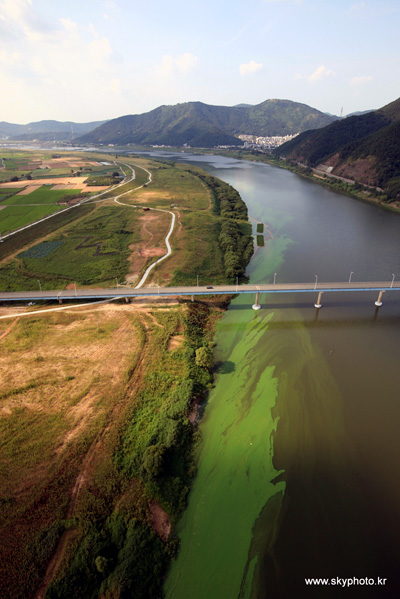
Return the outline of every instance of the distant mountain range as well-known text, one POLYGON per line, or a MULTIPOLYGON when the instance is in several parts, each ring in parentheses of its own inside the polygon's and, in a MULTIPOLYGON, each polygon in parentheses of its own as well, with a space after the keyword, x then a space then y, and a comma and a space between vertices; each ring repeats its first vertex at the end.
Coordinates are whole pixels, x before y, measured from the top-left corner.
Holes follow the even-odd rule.
POLYGON ((327 115, 306 105, 286 100, 271 99, 255 106, 245 105, 230 107, 208 105, 200 102, 191 102, 168 106, 162 106, 144 114, 124 116, 109 121, 75 140, 77 143, 125 145, 129 144, 182 146, 186 144, 192 147, 212 147, 220 145, 235 145, 239 146, 243 143, 236 135, 243 134, 262 136, 283 136, 325 126, 338 118, 327 115))
POLYGON ((318 130, 304 132, 292 140, 280 146, 276 153, 285 157, 308 165, 312 167, 327 167, 333 174, 354 180, 364 184, 384 188, 390 198, 394 198, 400 195, 400 98, 378 110, 340 120, 318 130))
POLYGON ((12 139, 18 141, 30 141, 34 140, 43 141, 68 141, 87 133, 106 122, 107 121, 98 121, 86 123, 65 122, 61 122, 53 120, 44 120, 37 122, 33 122, 26 125, 14 124, 6 122, 0 122, 0 139, 12 139))

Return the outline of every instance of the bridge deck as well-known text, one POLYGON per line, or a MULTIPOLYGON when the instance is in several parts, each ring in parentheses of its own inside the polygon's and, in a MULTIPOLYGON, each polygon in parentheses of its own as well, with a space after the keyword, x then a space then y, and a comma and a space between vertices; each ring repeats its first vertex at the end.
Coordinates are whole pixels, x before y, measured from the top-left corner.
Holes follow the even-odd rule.
POLYGON ((136 289, 123 286, 116 288, 96 288, 85 289, 21 291, 9 292, 0 292, 0 301, 19 301, 23 300, 30 301, 49 300, 102 299, 122 297, 181 296, 222 295, 268 293, 308 293, 331 292, 382 291, 400 291, 400 282, 391 282, 323 283, 298 283, 247 285, 196 286, 190 287, 160 287, 156 286, 136 289))

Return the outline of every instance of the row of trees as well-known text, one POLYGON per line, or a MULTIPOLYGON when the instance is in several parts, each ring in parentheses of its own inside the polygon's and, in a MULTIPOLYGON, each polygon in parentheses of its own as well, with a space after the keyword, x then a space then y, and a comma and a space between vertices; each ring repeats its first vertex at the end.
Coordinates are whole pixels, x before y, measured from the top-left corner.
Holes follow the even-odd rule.
POLYGON ((228 279, 243 276, 254 251, 253 239, 251 233, 251 227, 248 221, 248 212, 247 207, 237 190, 230 185, 212 176, 205 173, 190 171, 201 179, 212 192, 213 210, 215 214, 222 217, 221 224, 221 229, 218 241, 221 248, 224 254, 224 263, 225 275, 228 279))
POLYGON ((195 172, 189 171, 193 174, 199 177, 207 186, 211 190, 213 198, 213 205, 214 213, 219 215, 224 218, 228 218, 238 220, 248 220, 248 214, 247 207, 237 190, 230 185, 212 176, 205 173, 195 172))
POLYGON ((225 275, 229 278, 239 277, 243 275, 254 251, 253 239, 251 235, 251 228, 248 223, 240 225, 236 222, 229 220, 223 220, 221 227, 221 232, 219 236, 219 243, 224 253, 224 259, 225 275))

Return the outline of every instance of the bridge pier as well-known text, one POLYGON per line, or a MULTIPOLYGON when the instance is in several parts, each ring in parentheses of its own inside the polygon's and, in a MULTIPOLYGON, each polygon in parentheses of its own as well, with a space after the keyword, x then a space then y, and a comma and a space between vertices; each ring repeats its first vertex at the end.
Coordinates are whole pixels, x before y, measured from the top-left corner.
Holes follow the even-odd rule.
POLYGON ((195 301, 194 297, 194 293, 191 297, 191 301, 194 302, 195 301))
POLYGON ((322 307, 321 300, 323 292, 322 291, 318 293, 318 297, 317 301, 314 305, 314 307, 318 309, 322 307))
POLYGON ((252 305, 252 308, 255 310, 259 310, 261 309, 261 305, 259 303, 259 292, 257 292, 256 295, 255 304, 252 305))
POLYGON ((384 292, 382 289, 379 293, 379 295, 377 301, 375 303, 376 306, 378 307, 382 306, 382 300, 381 302, 382 296, 384 292))
POLYGON ((125 299, 126 303, 130 303, 130 299, 127 297, 125 297, 125 299))

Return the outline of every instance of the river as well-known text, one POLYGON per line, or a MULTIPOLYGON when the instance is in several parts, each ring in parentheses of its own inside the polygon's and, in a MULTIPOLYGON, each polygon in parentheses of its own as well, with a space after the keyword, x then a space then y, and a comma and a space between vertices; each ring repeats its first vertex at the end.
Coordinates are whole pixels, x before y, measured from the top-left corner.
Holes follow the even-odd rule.
MULTIPOLYGON (((198 473, 189 497, 188 507, 176 530, 182 545, 164 586, 167 599, 279 599, 343 596, 336 577, 353 579, 350 597, 399 597, 398 572, 400 528, 400 434, 400 371, 398 360, 400 321, 400 296, 384 294, 382 308, 375 308, 376 291, 350 294, 323 294, 321 311, 314 308, 310 294, 261 296, 262 310, 254 313, 245 295, 234 300, 217 327, 215 357, 219 370, 200 427, 203 439, 198 454, 198 473), (330 586, 307 586, 304 578, 332 578, 330 586)), ((400 216, 341 195, 284 170, 269 166, 213 156, 175 155, 171 158, 195 163, 237 188, 247 205, 251 217, 266 224, 264 247, 257 248, 247 272, 253 282, 300 282, 329 281, 377 281, 400 277, 400 216)))

